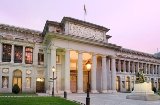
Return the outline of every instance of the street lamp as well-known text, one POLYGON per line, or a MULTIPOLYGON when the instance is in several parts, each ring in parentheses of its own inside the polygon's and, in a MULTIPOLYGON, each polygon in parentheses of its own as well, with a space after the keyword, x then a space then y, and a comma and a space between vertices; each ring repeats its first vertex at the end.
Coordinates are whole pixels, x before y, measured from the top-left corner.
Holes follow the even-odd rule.
POLYGON ((53 85, 52 92, 52 96, 54 96, 54 80, 58 78, 56 77, 55 79, 54 76, 55 69, 53 65, 52 69, 53 73, 53 78, 51 78, 49 79, 53 80, 53 85))
POLYGON ((89 92, 90 88, 89 79, 89 72, 91 69, 91 65, 92 63, 88 60, 87 64, 86 62, 86 67, 88 71, 88 77, 87 90, 87 94, 86 101, 86 105, 90 105, 90 101, 89 92))

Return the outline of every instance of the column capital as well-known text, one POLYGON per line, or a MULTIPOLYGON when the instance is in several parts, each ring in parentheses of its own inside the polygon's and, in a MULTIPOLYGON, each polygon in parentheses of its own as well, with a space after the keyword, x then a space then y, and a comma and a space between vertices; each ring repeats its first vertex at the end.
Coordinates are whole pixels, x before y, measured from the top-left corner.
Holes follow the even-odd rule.
POLYGON ((51 51, 52 50, 55 50, 59 47, 54 46, 50 46, 51 51))
POLYGON ((108 56, 106 55, 102 55, 102 58, 106 58, 108 56))
POLYGON ((112 55, 108 56, 112 59, 116 59, 116 56, 112 55))
POLYGON ((67 48, 64 49, 65 52, 68 52, 72 49, 67 48))
POLYGON ((84 51, 77 50, 76 52, 79 54, 82 54, 84 51))

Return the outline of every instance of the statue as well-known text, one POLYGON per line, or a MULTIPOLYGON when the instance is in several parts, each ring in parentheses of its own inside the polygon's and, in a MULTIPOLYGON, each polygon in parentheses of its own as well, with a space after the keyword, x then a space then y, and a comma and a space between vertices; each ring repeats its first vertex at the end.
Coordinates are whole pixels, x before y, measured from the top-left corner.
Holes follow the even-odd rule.
POLYGON ((26 88, 30 88, 30 80, 28 78, 26 81, 26 88))
POLYGON ((136 83, 144 83, 145 81, 145 76, 143 74, 143 69, 139 69, 139 71, 136 75, 136 83))
POLYGON ((4 78, 3 84, 3 88, 7 88, 8 83, 7 78, 4 78))

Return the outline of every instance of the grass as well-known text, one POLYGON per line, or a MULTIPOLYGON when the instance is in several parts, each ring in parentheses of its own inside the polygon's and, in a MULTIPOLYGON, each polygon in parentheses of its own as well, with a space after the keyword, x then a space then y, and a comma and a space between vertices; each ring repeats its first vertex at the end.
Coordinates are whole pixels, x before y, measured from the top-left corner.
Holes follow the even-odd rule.
POLYGON ((79 104, 66 100, 62 98, 56 97, 0 97, 0 105, 79 105, 79 104))

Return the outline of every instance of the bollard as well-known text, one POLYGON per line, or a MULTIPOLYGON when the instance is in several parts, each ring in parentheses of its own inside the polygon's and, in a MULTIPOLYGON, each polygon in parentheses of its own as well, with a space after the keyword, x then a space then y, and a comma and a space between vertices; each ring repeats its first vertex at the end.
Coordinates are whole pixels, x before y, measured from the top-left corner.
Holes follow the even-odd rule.
POLYGON ((67 93, 68 92, 64 91, 64 98, 67 98, 67 93))

